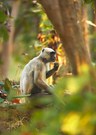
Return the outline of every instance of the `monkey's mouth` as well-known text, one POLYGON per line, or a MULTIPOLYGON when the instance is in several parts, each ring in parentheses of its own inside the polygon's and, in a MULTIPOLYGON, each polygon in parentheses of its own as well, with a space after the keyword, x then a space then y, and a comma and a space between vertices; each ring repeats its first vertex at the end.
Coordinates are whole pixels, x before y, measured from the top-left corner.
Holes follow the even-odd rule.
POLYGON ((56 58, 57 57, 52 56, 54 57, 51 57, 51 61, 54 62, 56 58))

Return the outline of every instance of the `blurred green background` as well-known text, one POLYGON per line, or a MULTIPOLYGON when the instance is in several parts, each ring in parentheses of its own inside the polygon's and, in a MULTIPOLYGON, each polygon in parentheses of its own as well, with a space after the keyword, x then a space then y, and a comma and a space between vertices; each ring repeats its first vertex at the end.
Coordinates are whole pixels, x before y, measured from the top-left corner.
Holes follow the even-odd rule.
MULTIPOLYGON (((71 66, 62 46, 62 42, 60 40, 59 36, 55 33, 54 28, 43 9, 41 5, 35 0, 7 0, 0 0, 0 80, 4 81, 6 77, 13 82, 13 81, 18 82, 20 78, 20 74, 25 64, 31 59, 39 54, 41 49, 47 46, 53 48, 57 51, 58 56, 56 60, 60 63, 60 68, 57 74, 53 78, 48 81, 53 82, 55 87, 52 96, 34 97, 29 101, 25 104, 18 105, 14 104, 12 105, 8 104, 0 105, 0 134, 5 135, 50 135, 96 135, 96 95, 88 90, 87 92, 88 86, 91 80, 92 86, 96 89, 96 83, 94 79, 89 72, 89 68, 85 66, 82 69, 84 75, 76 76, 72 76, 71 71, 71 66)), ((91 50, 92 59, 92 63, 95 70, 96 70, 95 64, 96 60, 96 5, 95 0, 84 0, 82 4, 83 4, 83 9, 86 13, 87 18, 85 27, 87 26, 88 33, 86 38, 91 50)), ((7 87, 13 91, 12 84, 7 87)))

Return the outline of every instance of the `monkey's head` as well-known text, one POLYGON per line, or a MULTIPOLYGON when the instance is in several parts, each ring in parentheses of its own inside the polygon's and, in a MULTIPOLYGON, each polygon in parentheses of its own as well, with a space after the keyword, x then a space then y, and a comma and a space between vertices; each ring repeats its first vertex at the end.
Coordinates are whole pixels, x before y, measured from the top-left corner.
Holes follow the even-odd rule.
POLYGON ((40 55, 45 61, 46 62, 54 62, 56 58, 56 53, 53 49, 49 48, 43 48, 40 55))

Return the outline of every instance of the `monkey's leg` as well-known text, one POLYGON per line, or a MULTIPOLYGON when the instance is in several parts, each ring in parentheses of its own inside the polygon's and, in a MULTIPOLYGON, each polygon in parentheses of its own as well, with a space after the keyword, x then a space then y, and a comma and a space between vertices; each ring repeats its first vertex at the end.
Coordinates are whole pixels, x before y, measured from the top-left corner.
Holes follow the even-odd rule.
POLYGON ((43 92, 42 92, 42 88, 41 90, 38 86, 35 85, 32 89, 31 94, 31 96, 38 94, 41 94, 39 93, 51 95, 53 94, 49 91, 44 90, 43 92))
POLYGON ((32 88, 31 79, 27 77, 24 77, 23 80, 23 85, 22 94, 29 94, 30 93, 32 88))
POLYGON ((37 86, 35 84, 31 91, 31 95, 32 95, 36 94, 41 93, 42 90, 37 86))

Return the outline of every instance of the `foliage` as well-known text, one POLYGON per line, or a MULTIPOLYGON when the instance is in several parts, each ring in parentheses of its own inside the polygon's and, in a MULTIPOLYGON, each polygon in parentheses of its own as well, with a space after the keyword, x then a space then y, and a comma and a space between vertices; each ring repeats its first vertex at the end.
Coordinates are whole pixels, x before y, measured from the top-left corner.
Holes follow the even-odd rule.
POLYGON ((8 38, 8 31, 6 26, 9 16, 9 14, 7 14, 9 11, 9 6, 7 2, 5 2, 1 1, 0 4, 0 39, 2 39, 6 41, 8 38))
MULTIPOLYGON (((30 103, 28 98, 28 101, 24 106, 26 106, 24 110, 23 105, 18 107, 17 105, 17 110, 22 111, 27 113, 27 117, 29 117, 28 113, 32 114, 27 122, 27 124, 25 123, 19 128, 18 126, 13 132, 12 130, 9 134, 16 135, 20 135, 24 134, 33 135, 59 135, 63 134, 70 135, 78 135, 76 134, 89 135, 96 134, 96 129, 95 131, 96 123, 96 103, 95 105, 96 99, 96 95, 93 94, 89 92, 85 92, 84 94, 83 90, 87 89, 87 85, 89 84, 91 77, 86 69, 85 71, 84 69, 85 74, 81 76, 75 77, 63 78, 59 80, 57 86, 56 84, 53 93, 53 95, 49 96, 48 95, 39 97, 41 96, 33 97, 31 98, 30 103)), ((8 135, 8 132, 4 134, 6 135, 7 134, 8 135)))
POLYGON ((90 4, 94 9, 95 4, 95 0, 83 0, 85 4, 90 4))
POLYGON ((95 48, 96 40, 96 33, 94 31, 94 35, 93 33, 90 37, 90 47, 92 54, 91 52, 92 60, 95 64, 96 62, 96 46, 95 48))
MULTIPOLYGON (((58 78, 57 83, 54 88, 53 95, 47 96, 49 95, 42 96, 32 97, 32 99, 28 99, 25 104, 17 106, 18 102, 16 99, 14 102, 17 103, 12 106, 10 104, 6 104, 7 111, 5 111, 7 115, 3 115, 4 117, 3 122, 1 118, 0 124, 3 123, 7 118, 7 122, 13 119, 13 123, 11 124, 9 123, 9 127, 5 127, 4 130, 7 132, 1 134, 10 135, 62 135, 95 135, 96 133, 96 95, 89 92, 82 92, 87 91, 88 85, 93 78, 89 75, 89 70, 86 66, 81 70, 84 70, 84 74, 79 76, 75 77, 58 78), (24 121, 21 118, 21 117, 25 111, 27 119, 28 120, 24 121), (17 115, 19 122, 15 121, 16 115, 17 115), (17 114, 17 109, 20 112, 17 114), (14 110, 14 114, 13 112, 10 108, 14 110), (28 115, 31 114, 31 116, 28 115)), ((26 1, 22 1, 19 14, 15 24, 16 29, 15 34, 15 49, 14 54, 15 60, 25 63, 34 56, 41 50, 42 46, 51 45, 51 47, 56 47, 61 46, 61 42, 57 34, 52 34, 54 33, 53 29, 54 29, 51 23, 43 11, 41 6, 37 3, 33 4, 31 0, 27 2, 26 1), (37 24, 34 22, 38 22, 37 24), (17 54, 18 51, 18 56, 17 54)), ((6 79, 4 82, 4 87, 8 94, 8 101, 12 101, 14 97, 21 99, 23 96, 17 96, 17 89, 13 88, 13 83, 6 79)), ((7 39, 6 32, 7 34, 7 30, 4 23, 8 18, 3 10, 0 10, 0 26, 5 26, 1 28, 0 37, 7 39)), ((89 3, 94 2, 91 0, 87 0, 84 2, 89 3)), ((96 84, 92 82, 92 86, 96 88, 96 84)), ((0 103, 4 101, 4 99, 0 99, 0 103)), ((2 111, 4 109, 4 108, 0 110, 2 111)), ((3 116, 0 114, 1 117, 3 116)))
POLYGON ((48 19, 46 15, 42 9, 41 5, 40 4, 36 2, 36 3, 32 1, 29 0, 29 3, 25 4, 23 0, 20 7, 20 11, 15 23, 16 30, 15 33, 15 39, 16 45, 14 55, 15 60, 20 62, 25 63, 29 61, 29 59, 31 59, 35 56, 36 56, 41 49, 42 48, 42 44, 38 41, 37 37, 39 32, 41 31, 45 31, 43 32, 47 33, 49 29, 50 31, 52 27, 52 25, 48 19), (19 49, 17 45, 17 43, 19 45, 19 49), (17 57, 17 51, 19 55, 17 57))
POLYGON ((96 1, 94 0, 84 0, 85 3, 89 4, 90 3, 94 3, 96 1))

